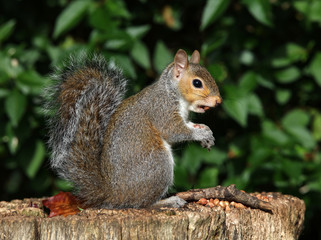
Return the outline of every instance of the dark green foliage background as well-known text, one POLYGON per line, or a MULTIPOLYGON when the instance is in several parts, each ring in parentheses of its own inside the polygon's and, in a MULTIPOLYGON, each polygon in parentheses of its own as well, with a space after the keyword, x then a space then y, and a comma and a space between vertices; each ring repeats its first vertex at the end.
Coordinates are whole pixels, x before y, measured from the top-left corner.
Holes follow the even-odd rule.
POLYGON ((305 1, 268 0, 148 1, 89 0, 73 1, 36 0, 32 1, 0 1, 0 116, 1 200, 50 195, 60 190, 70 191, 70 186, 51 171, 48 162, 48 151, 46 147, 47 133, 44 114, 41 108, 42 103, 41 90, 50 82, 48 76, 52 69, 71 53, 77 54, 83 51, 96 51, 105 55, 110 62, 119 66, 130 80, 128 95, 135 93, 154 80, 166 65, 171 62, 176 51, 183 47, 190 55, 195 48, 201 52, 202 64, 206 66, 218 83, 224 100, 221 106, 200 116, 192 115, 194 121, 206 123, 211 127, 216 137, 216 145, 209 153, 196 143, 175 146, 176 163, 174 192, 197 187, 209 187, 219 184, 226 185, 234 183, 241 189, 248 191, 278 191, 304 199, 307 207, 306 227, 301 239, 321 239, 321 231, 317 224, 321 216, 321 155, 320 151, 321 123, 321 2, 317 0, 305 1))

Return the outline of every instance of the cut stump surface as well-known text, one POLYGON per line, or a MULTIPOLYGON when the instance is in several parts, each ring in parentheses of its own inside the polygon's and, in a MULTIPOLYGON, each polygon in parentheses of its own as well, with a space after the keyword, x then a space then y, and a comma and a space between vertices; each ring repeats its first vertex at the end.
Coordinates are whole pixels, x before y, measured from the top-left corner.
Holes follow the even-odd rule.
POLYGON ((220 207, 211 208, 193 203, 188 203, 185 207, 177 209, 172 208, 152 209, 124 209, 118 210, 96 209, 87 209, 78 214, 65 217, 61 216, 49 218, 47 213, 43 210, 42 199, 34 199, 14 200, 10 202, 0 202, 0 239, 50 239, 54 240, 61 239, 174 239, 255 239, 298 239, 303 227, 305 208, 304 202, 296 197, 274 193, 268 193, 274 195, 271 203, 273 207, 273 213, 266 212, 256 209, 247 208, 243 209, 235 208, 225 211, 220 207))

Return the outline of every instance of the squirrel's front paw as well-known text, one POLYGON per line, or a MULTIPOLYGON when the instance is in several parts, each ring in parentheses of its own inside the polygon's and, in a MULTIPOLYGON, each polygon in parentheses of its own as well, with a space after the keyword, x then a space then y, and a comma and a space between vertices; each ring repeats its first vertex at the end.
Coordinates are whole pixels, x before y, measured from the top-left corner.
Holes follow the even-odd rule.
POLYGON ((201 146, 204 148, 207 148, 209 151, 214 144, 215 139, 212 132, 209 127, 203 124, 192 124, 194 131, 194 139, 201 142, 201 146))
POLYGON ((201 145, 203 148, 207 148, 209 151, 211 147, 215 145, 214 140, 215 142, 215 139, 213 135, 209 136, 211 137, 205 138, 202 140, 201 141, 201 145))

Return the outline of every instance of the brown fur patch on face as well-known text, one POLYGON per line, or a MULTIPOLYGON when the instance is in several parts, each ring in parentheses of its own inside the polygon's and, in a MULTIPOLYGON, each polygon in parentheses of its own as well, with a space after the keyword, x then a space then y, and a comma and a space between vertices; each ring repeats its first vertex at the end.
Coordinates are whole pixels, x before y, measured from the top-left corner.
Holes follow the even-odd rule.
POLYGON ((189 63, 189 67, 185 72, 183 78, 180 80, 179 85, 180 91, 187 102, 192 103, 198 100, 202 100, 208 97, 209 96, 220 96, 218 88, 215 82, 215 81, 207 70, 203 67, 198 64, 189 63), (202 88, 195 88, 192 83, 194 79, 198 79, 202 82, 203 86, 202 88))
POLYGON ((189 69, 190 73, 194 75, 199 77, 205 81, 207 88, 213 90, 209 93, 212 95, 219 95, 219 91, 215 81, 211 75, 207 70, 207 69, 197 64, 190 64, 189 69))

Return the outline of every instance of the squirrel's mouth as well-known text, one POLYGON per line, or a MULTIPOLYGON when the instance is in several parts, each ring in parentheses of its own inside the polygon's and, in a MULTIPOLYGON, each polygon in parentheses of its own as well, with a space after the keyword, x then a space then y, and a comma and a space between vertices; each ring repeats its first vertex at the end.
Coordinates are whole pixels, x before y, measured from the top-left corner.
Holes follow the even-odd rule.
POLYGON ((205 105, 198 105, 197 108, 198 112, 203 113, 208 110, 210 109, 210 107, 205 105))
POLYGON ((208 110, 209 110, 211 106, 203 105, 192 105, 190 108, 191 111, 198 113, 203 113, 208 110))
POLYGON ((194 112, 199 113, 203 113, 211 108, 215 107, 221 103, 222 101, 221 97, 217 96, 213 96, 215 97, 210 97, 205 100, 203 100, 195 101, 194 104, 191 105, 189 109, 194 112))

